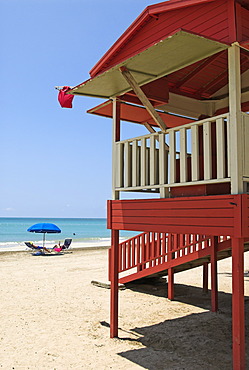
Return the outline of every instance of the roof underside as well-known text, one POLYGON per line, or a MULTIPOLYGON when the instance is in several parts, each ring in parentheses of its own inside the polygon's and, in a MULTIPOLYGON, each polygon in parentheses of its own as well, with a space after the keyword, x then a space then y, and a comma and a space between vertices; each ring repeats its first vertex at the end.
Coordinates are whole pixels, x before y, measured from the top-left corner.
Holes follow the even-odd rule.
MULTIPOLYGON (((147 123, 152 126, 158 126, 153 120, 150 115, 144 107, 128 104, 124 102, 121 102, 120 113, 120 119, 123 121, 142 124, 147 123)), ((168 128, 175 127, 186 124, 194 120, 188 118, 182 117, 176 115, 170 114, 160 111, 158 111, 159 114, 168 128)), ((112 101, 108 100, 108 101, 88 110, 87 113, 103 116, 108 118, 112 118, 113 108, 112 101)))
MULTIPOLYGON (((187 32, 183 30, 179 31, 138 54, 115 66, 103 73, 73 88, 69 93, 88 96, 107 98, 119 96, 131 90, 131 89, 119 70, 120 67, 124 66, 131 71, 138 84, 143 85, 168 75, 169 86, 173 92, 178 92, 174 89, 180 89, 184 95, 191 96, 194 94, 194 98, 209 97, 218 86, 216 91, 227 83, 227 58, 224 52, 229 46, 226 44, 211 40, 207 38, 187 32), (206 69, 204 74, 200 75, 197 80, 192 78, 204 68, 206 69), (215 80, 219 77, 220 82, 216 84, 215 80), (226 73, 226 78, 222 75, 226 73)), ((249 68, 247 56, 245 57, 244 68, 249 68)))

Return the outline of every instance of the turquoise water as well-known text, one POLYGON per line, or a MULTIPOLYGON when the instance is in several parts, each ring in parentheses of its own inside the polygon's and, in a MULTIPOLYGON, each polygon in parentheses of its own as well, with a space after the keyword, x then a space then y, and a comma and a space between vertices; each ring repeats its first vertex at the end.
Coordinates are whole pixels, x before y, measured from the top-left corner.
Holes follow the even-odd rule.
MULTIPOLYGON (((106 230, 106 219, 102 218, 25 218, 0 218, 0 248, 6 247, 10 248, 26 241, 32 241, 38 243, 42 241, 43 234, 38 234, 27 232, 27 229, 34 224, 42 222, 54 223, 63 231, 59 234, 46 234, 46 240, 49 242, 58 242, 58 240, 62 241, 66 238, 71 238, 76 242, 86 242, 110 241, 110 230, 106 230)), ((121 232, 121 236, 126 237, 134 236, 134 232, 121 232)))

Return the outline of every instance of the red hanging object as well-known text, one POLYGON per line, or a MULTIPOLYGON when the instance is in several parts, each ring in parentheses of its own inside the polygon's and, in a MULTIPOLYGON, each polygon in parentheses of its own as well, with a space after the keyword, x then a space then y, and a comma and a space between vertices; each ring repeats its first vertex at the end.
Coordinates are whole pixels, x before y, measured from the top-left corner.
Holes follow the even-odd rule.
POLYGON ((66 108, 72 108, 72 102, 74 97, 75 96, 70 94, 66 94, 71 88, 69 86, 64 86, 59 92, 58 96, 58 100, 61 106, 61 107, 66 108))

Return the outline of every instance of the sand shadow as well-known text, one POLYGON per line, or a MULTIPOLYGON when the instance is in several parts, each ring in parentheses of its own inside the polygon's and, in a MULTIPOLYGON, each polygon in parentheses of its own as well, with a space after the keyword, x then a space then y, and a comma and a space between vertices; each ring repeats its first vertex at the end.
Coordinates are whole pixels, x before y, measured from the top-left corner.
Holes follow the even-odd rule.
MULTIPOLYGON (((226 310, 219 313, 204 312, 187 315, 184 317, 167 320, 155 325, 140 327, 136 327, 130 330, 137 337, 136 342, 138 348, 131 350, 119 353, 119 355, 135 364, 147 369, 154 370, 166 369, 173 370, 179 369, 192 370, 192 369, 199 370, 208 369, 217 370, 232 369, 232 343, 231 320, 231 312, 226 310)), ((249 342, 249 324, 246 319, 246 341, 249 342)), ((247 363, 249 363, 249 348, 247 343, 246 350, 247 363)), ((249 305, 245 305, 246 313, 247 318, 249 314, 249 305)), ((122 338, 120 339, 130 341, 130 338, 122 338)), ((123 335, 122 328, 119 336, 123 335)), ((165 319, 167 316, 167 311, 165 311, 165 319)))
MULTIPOLYGON (((174 301, 176 301, 209 310, 211 309, 211 290, 208 290, 208 292, 204 292, 202 288, 188 285, 184 284, 174 284, 174 288, 175 296, 174 301)), ((144 279, 140 281, 136 281, 129 283, 125 284, 126 288, 136 292, 141 293, 152 295, 158 297, 163 297, 167 298, 168 294, 168 289, 166 279, 152 279, 148 280, 144 279)), ((232 294, 219 291, 218 294, 219 310, 227 311, 231 313, 232 294)), ((249 304, 249 297, 245 295, 245 302, 249 304)), ((225 273, 227 277, 231 277, 229 273, 225 273)), ((247 278, 244 280, 247 281, 247 278)))

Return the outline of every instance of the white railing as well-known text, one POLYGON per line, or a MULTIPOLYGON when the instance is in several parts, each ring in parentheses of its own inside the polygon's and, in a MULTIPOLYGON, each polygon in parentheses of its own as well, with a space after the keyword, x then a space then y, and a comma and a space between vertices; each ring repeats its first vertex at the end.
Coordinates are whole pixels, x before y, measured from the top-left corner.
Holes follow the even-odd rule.
POLYGON ((164 190, 170 187, 197 184, 228 182, 230 181, 230 143, 228 131, 228 124, 229 114, 225 114, 169 129, 165 133, 159 132, 118 142, 115 145, 115 191, 124 191, 151 190, 155 191, 164 190))

